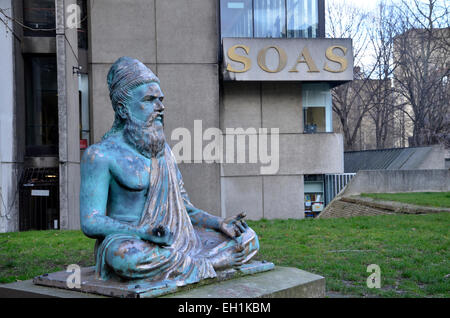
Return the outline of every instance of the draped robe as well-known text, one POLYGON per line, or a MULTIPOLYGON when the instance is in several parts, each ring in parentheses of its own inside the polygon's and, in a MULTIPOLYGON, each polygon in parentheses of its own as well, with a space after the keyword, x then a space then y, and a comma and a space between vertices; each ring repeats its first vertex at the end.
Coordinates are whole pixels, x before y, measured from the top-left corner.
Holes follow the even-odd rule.
MULTIPOLYGON (((146 203, 139 225, 164 226, 172 232, 174 236, 173 244, 167 247, 163 247, 148 241, 144 241, 137 236, 121 234, 113 234, 108 236, 101 241, 97 240, 96 251, 97 264, 96 269, 98 277, 105 280, 115 276, 126 279, 148 279, 153 281, 174 280, 178 286, 197 282, 203 279, 217 277, 210 258, 217 256, 230 257, 230 253, 223 253, 235 251, 237 245, 244 247, 245 255, 244 263, 249 261, 257 252, 259 248, 258 238, 254 231, 249 228, 239 237, 232 239, 212 229, 205 227, 209 215, 193 207, 184 188, 182 177, 170 147, 166 144, 163 155, 158 158, 152 158, 152 167, 150 175, 150 181, 146 203), (193 225, 188 211, 196 211, 191 213, 201 214, 199 218, 204 220, 203 224, 193 225)), ((200 215, 196 215, 197 221, 200 215)))

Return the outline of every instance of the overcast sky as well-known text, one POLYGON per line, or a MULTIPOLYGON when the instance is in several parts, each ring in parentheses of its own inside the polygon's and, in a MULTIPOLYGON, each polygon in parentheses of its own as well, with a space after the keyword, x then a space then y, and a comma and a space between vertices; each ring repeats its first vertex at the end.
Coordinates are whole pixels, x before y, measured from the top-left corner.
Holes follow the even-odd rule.
POLYGON ((331 2, 336 2, 351 3, 352 5, 366 9, 375 9, 376 5, 378 1, 376 0, 334 0, 325 0, 331 2))

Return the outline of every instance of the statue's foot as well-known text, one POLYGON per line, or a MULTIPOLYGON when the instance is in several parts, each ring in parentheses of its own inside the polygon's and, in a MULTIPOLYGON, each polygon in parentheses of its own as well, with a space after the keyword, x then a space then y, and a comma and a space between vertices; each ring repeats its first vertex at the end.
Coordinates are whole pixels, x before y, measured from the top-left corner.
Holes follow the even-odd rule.
POLYGON ((218 254, 210 259, 211 262, 215 270, 221 270, 226 268, 237 267, 243 265, 244 259, 245 261, 246 255, 245 248, 241 245, 237 245, 232 249, 228 249, 218 254))

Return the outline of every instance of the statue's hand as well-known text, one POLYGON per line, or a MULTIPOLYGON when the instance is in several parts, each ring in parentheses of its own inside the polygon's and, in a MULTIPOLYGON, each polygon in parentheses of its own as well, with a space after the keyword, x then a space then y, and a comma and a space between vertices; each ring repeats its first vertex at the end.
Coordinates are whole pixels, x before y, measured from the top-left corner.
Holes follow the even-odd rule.
POLYGON ((147 225, 142 228, 144 233, 143 237, 142 235, 142 239, 143 239, 162 246, 169 246, 173 244, 174 236, 172 232, 170 232, 168 228, 160 225, 156 227, 152 227, 148 225, 147 225))
POLYGON ((238 214, 238 215, 224 219, 220 224, 220 230, 225 234, 231 238, 239 237, 239 236, 247 230, 248 226, 244 220, 243 219, 247 216, 245 215, 247 214, 243 213, 238 214))
POLYGON ((165 246, 169 246, 173 244, 174 236, 172 232, 166 227, 160 225, 152 230, 153 235, 155 238, 155 243, 165 246))

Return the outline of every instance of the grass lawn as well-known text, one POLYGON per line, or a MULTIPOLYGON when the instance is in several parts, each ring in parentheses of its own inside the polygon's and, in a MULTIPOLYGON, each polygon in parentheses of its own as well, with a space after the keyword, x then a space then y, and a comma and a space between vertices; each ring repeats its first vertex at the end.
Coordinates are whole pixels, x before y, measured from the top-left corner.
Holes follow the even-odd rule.
MULTIPOLYGON (((271 261, 280 266, 297 267, 326 277, 327 291, 360 296, 405 297, 450 297, 450 242, 449 237, 450 213, 421 215, 392 215, 331 219, 273 220, 249 221, 248 223, 259 234, 261 249, 257 259, 271 261), (365 272, 369 264, 378 264, 381 269, 381 289, 369 289, 366 285, 367 278, 371 273, 365 272)), ((41 274, 65 269, 66 266, 73 263, 85 266, 94 264, 93 251, 94 241, 84 237, 80 231, 43 231, 0 234, 0 283, 4 283, 28 279, 41 274)))
POLYGON ((364 193, 360 195, 364 197, 369 197, 375 199, 390 201, 394 201, 411 204, 423 206, 430 206, 437 207, 450 208, 450 192, 411 192, 407 193, 364 193))

